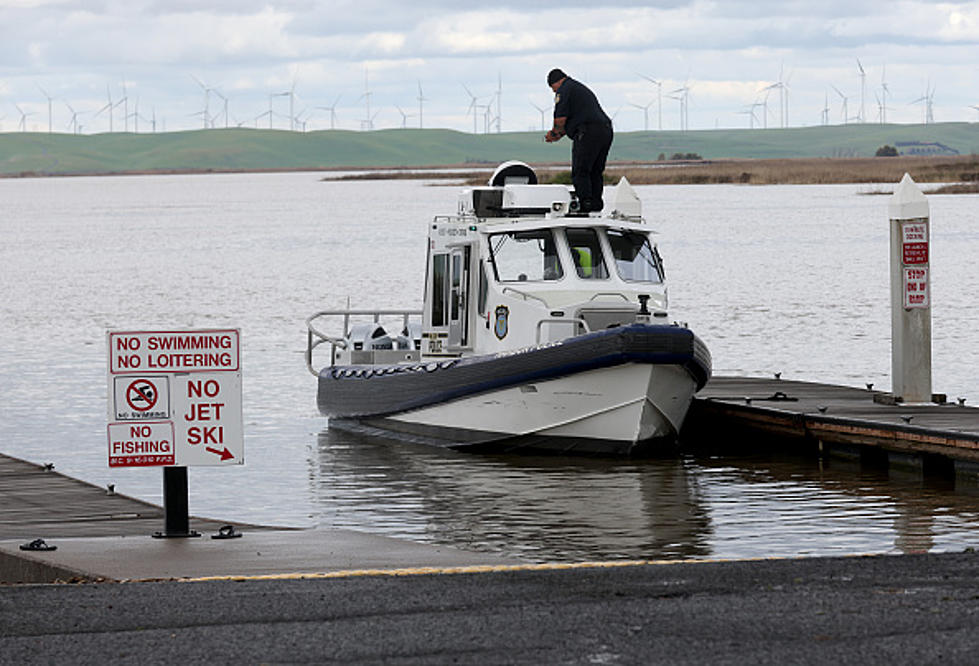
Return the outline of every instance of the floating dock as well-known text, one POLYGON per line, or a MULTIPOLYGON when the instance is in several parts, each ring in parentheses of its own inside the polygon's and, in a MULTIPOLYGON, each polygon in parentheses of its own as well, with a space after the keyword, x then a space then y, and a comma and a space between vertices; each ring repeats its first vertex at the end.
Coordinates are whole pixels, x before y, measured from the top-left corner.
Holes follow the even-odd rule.
POLYGON ((744 439, 750 437, 774 439, 793 442, 823 455, 879 462, 929 473, 952 473, 963 481, 979 479, 979 409, 966 406, 960 401, 911 405, 893 401, 887 393, 860 388, 769 378, 715 377, 697 395, 684 428, 684 439, 702 441, 706 438, 744 439))

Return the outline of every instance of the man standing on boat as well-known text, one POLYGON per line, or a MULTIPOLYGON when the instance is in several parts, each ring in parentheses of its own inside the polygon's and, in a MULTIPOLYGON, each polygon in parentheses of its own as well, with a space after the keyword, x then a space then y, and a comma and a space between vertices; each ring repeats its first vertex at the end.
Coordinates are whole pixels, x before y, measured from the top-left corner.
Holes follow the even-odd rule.
POLYGON ((583 84, 569 77, 561 69, 554 69, 549 72, 547 79, 548 84, 555 93, 554 125, 545 135, 545 141, 549 143, 558 141, 566 134, 573 140, 571 177, 581 212, 601 211, 605 205, 602 198, 604 184, 603 175, 609 150, 613 139, 612 122, 601 107, 594 93, 583 84))

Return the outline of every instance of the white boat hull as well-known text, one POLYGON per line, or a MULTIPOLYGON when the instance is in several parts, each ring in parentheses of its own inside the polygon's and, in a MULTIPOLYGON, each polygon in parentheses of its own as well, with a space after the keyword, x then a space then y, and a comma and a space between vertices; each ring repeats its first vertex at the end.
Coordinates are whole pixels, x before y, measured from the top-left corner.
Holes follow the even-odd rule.
POLYGON ((652 440, 674 440, 697 388, 694 378, 682 367, 671 365, 629 363, 542 381, 514 386, 391 415, 375 424, 385 430, 437 438, 445 447, 492 443, 515 438, 513 447, 528 446, 536 449, 545 441, 548 449, 617 453, 628 453, 638 444, 652 440))

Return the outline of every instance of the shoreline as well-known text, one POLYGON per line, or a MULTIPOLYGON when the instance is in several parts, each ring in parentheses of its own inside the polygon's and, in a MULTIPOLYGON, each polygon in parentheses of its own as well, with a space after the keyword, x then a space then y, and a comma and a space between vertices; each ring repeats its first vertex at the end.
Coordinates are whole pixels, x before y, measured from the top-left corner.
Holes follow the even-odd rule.
MULTIPOLYGON (((639 162, 633 161, 610 162, 606 169, 606 183, 613 184, 624 176, 634 185, 725 184, 763 185, 804 184, 868 184, 897 183, 906 171, 918 183, 941 183, 947 186, 927 193, 979 193, 979 155, 929 157, 907 156, 890 157, 687 160, 639 162)), ((119 176, 194 175, 264 173, 348 173, 334 177, 323 177, 323 181, 414 179, 461 180, 470 185, 480 185, 496 164, 444 164, 442 165, 355 167, 351 166, 220 169, 210 168, 152 169, 113 171, 91 171, 57 174, 32 171, 0 174, 3 179, 32 178, 65 178, 119 176)), ((531 163, 537 171, 542 183, 571 182, 567 162, 531 163)))

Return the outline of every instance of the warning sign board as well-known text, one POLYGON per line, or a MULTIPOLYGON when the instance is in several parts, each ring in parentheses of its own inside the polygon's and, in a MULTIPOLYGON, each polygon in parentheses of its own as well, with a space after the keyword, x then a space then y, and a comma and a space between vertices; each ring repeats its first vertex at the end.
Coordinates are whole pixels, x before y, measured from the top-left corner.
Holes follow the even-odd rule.
POLYGON ((904 267, 904 306, 906 309, 915 308, 925 308, 929 307, 928 279, 928 267, 904 267))
POLYGON ((109 332, 109 374, 130 373, 159 373, 235 371, 239 370, 238 330, 194 330, 190 331, 117 332, 109 332))
POLYGON ((174 432, 173 424, 169 422, 142 422, 140 423, 109 423, 108 428, 109 454, 109 467, 132 467, 175 465, 174 432))
POLYGON ((224 465, 244 464, 239 333, 237 329, 210 330, 108 332, 109 422, 109 467, 157 466, 224 465))
POLYGON ((901 225, 902 233, 902 263, 906 265, 914 265, 927 264, 929 260, 928 233, 927 224, 923 222, 906 222, 901 225))

